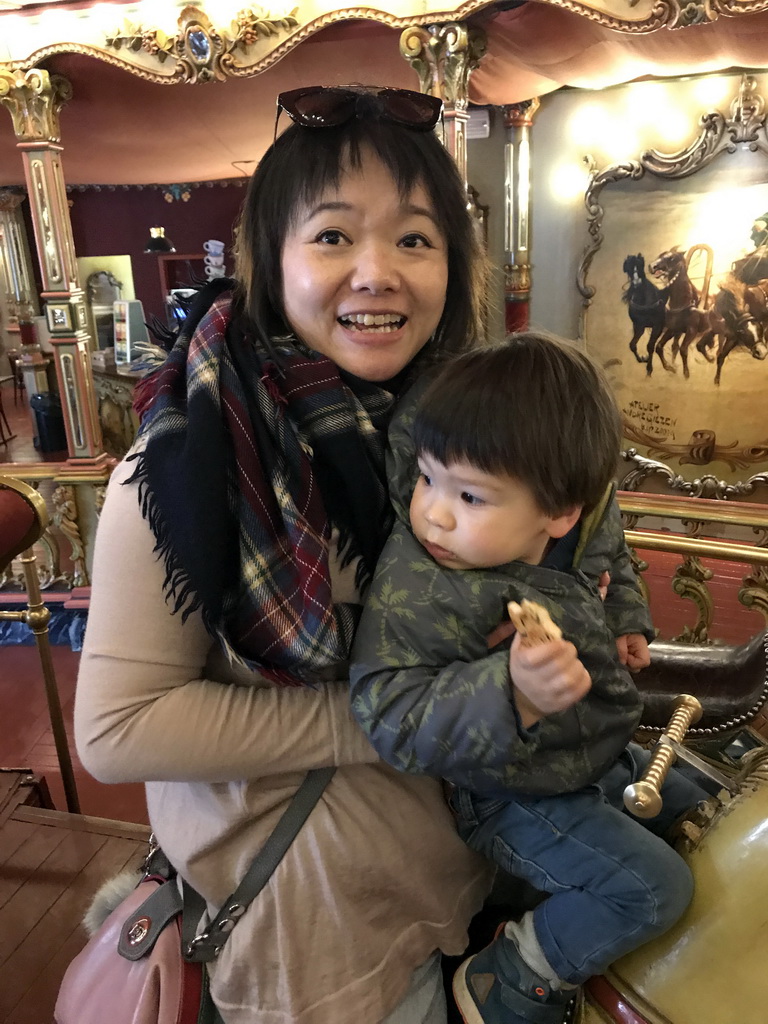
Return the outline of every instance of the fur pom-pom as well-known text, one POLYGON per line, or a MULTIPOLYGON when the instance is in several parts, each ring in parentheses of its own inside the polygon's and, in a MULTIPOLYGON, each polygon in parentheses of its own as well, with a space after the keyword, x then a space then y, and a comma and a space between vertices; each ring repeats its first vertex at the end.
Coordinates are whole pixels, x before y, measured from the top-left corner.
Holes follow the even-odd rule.
POLYGON ((107 918, 132 891, 138 884, 142 877, 142 871, 135 869, 130 869, 122 872, 103 883, 95 893, 85 914, 82 923, 89 937, 95 934, 107 918))

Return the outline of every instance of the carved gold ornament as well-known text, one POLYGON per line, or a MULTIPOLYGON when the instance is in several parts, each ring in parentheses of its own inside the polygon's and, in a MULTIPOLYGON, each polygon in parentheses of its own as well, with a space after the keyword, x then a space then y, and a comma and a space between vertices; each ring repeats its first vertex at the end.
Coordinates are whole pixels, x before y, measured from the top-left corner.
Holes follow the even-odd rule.
POLYGON ((407 29, 402 33, 400 41, 400 52, 412 66, 419 76, 421 91, 441 98, 448 108, 465 111, 468 104, 468 81, 472 71, 476 69, 487 48, 487 39, 483 29, 456 22, 407 29))
POLYGON ((70 555, 73 564, 72 585, 76 587, 87 586, 89 582, 85 561, 85 551, 78 518, 78 511, 74 487, 61 484, 53 491, 52 500, 54 510, 52 518, 52 523, 59 528, 69 542, 71 550, 70 555))
POLYGON ((43 69, 34 69, 27 71, 11 71, 0 68, 0 103, 8 109, 12 118, 15 135, 20 142, 58 142, 61 136, 59 118, 60 110, 72 96, 72 86, 63 76, 51 75, 43 69))
POLYGON ((176 66, 168 81, 191 83, 217 80, 221 81, 238 73, 234 55, 237 49, 244 50, 261 39, 279 36, 298 26, 295 8, 290 14, 280 17, 273 17, 260 8, 246 8, 239 13, 228 31, 217 29, 206 14, 194 6, 186 6, 179 15, 177 35, 170 36, 158 29, 146 28, 126 21, 122 31, 107 38, 106 45, 116 50, 124 49, 134 52, 143 51, 161 63, 174 59, 176 66))
POLYGON ((688 480, 665 463, 642 456, 633 447, 621 452, 621 457, 632 465, 619 482, 619 489, 631 491, 643 490, 647 479, 660 480, 671 492, 679 492, 686 497, 699 497, 723 500, 740 500, 753 496, 756 491, 768 486, 768 474, 762 473, 756 474, 744 481, 729 483, 710 473, 702 475, 693 480, 688 480))

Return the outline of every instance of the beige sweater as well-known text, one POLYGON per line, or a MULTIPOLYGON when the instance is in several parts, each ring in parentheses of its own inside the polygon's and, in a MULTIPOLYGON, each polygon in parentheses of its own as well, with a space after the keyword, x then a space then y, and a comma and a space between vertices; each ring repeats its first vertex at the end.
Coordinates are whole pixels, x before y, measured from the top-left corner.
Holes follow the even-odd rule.
MULTIPOLYGON (((112 476, 97 535, 90 612, 77 689, 75 723, 77 749, 87 770, 103 782, 146 781, 150 821, 166 854, 215 911, 236 886, 308 769, 337 764, 337 773, 268 884, 234 930, 213 970, 212 991, 226 1024, 377 1024, 402 1000, 412 971, 436 949, 458 955, 466 944, 466 926, 489 888, 489 867, 460 841, 436 780, 399 774, 381 762, 349 712, 346 680, 315 689, 275 687, 216 656, 199 615, 171 615, 162 595, 163 567, 153 553, 154 538, 139 511, 136 485, 120 486, 132 470, 123 463, 112 476)), ((334 594, 348 599, 351 571, 334 580, 334 594)))

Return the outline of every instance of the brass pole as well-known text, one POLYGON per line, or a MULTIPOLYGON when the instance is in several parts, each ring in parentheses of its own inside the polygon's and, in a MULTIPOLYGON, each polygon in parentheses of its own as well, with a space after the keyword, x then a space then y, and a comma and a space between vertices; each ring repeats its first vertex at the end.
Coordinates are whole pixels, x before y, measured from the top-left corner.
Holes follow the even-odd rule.
POLYGON ((80 809, 74 774, 54 670, 48 633, 50 611, 43 602, 35 565, 35 556, 31 547, 19 558, 24 570, 28 599, 28 609, 20 615, 33 632, 41 662, 51 725, 61 773, 67 809, 73 813, 80 813, 80 809))

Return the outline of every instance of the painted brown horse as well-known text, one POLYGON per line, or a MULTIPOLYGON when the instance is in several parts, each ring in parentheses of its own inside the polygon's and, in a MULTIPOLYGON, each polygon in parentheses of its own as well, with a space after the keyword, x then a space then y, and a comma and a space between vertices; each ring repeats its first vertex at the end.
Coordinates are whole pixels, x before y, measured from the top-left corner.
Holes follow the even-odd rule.
POLYGON ((652 373, 654 350, 667 371, 676 372, 673 362, 668 362, 665 356, 665 346, 671 339, 673 357, 680 353, 685 377, 689 377, 688 360, 688 350, 692 342, 710 329, 709 310, 699 308, 700 294, 688 275, 686 254, 675 247, 662 253, 648 266, 653 276, 666 278, 668 293, 668 300, 664 328, 657 340, 653 352, 649 349, 646 369, 649 376, 652 373))
POLYGON ((709 361, 716 363, 715 384, 719 386, 724 360, 736 347, 744 347, 755 359, 764 360, 768 354, 768 347, 764 339, 764 328, 768 320, 768 300, 764 291, 758 287, 746 287, 730 275, 724 282, 714 301, 710 314, 710 326, 698 341, 696 347, 709 361))

